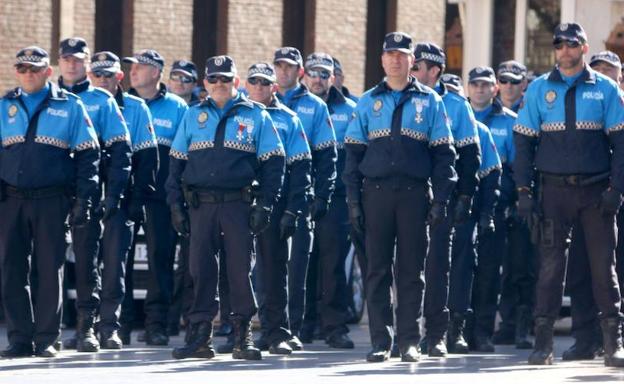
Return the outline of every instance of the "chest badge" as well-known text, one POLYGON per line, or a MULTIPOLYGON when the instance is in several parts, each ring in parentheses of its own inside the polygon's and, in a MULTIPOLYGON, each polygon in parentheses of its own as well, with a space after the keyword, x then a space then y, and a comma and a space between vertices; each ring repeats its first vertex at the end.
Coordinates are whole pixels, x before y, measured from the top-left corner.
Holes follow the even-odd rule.
POLYGON ((379 99, 375 101, 373 105, 373 110, 374 112, 378 112, 382 109, 383 105, 383 104, 382 100, 379 99))
POLYGON ((415 98, 412 101, 415 107, 416 112, 414 121, 419 124, 423 122, 422 111, 423 113, 423 102, 421 99, 415 98))
POLYGON ((16 105, 14 104, 12 104, 8 109, 8 114, 10 118, 14 117, 17 113, 18 109, 16 105))
POLYGON ((553 90, 548 90, 545 95, 545 99, 547 103, 551 104, 556 100, 557 96, 556 92, 553 90))
POLYGON ((205 124, 208 119, 208 113, 206 112, 202 112, 198 115, 197 120, 197 122, 202 126, 205 124))
POLYGON ((245 129, 245 125, 240 123, 239 124, 237 132, 237 137, 238 141, 242 141, 243 139, 243 133, 245 129))

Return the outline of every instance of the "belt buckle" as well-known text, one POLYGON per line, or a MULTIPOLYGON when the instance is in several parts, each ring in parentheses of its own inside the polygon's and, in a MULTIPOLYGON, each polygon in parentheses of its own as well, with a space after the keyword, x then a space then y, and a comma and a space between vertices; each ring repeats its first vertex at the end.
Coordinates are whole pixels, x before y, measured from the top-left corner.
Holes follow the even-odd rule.
POLYGON ((579 185, 580 177, 577 175, 568 175, 570 176, 566 176, 566 184, 575 186, 578 185, 579 185))

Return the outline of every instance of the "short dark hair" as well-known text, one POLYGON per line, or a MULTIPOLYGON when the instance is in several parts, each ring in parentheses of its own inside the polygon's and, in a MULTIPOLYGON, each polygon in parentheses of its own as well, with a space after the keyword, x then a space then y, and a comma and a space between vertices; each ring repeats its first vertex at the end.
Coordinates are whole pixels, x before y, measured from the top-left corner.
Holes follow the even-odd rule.
POLYGON ((431 61, 424 59, 425 60, 420 60, 414 63, 415 66, 418 63, 425 63, 427 70, 431 69, 433 67, 437 67, 441 70, 440 71, 437 76, 438 80, 441 77, 444 72, 445 68, 445 65, 431 61))

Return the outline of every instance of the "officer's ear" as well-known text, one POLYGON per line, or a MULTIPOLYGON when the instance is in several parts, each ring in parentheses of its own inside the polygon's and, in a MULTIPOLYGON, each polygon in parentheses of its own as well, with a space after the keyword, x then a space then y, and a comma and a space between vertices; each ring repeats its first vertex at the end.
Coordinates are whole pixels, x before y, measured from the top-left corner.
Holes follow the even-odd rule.
POLYGON ((304 68, 301 65, 298 70, 298 77, 300 80, 303 76, 305 72, 304 68))
POLYGON ((239 88, 240 82, 240 78, 237 74, 234 78, 234 86, 237 90, 239 88))
POLYGON ((51 66, 48 66, 45 71, 46 78, 47 76, 48 78, 52 76, 53 70, 51 66))
POLYGON ((123 71, 118 71, 115 75, 116 80, 120 82, 124 79, 125 75, 123 71))
POLYGON ((582 52, 584 55, 588 54, 589 50, 589 45, 586 43, 585 42, 582 46, 582 52))

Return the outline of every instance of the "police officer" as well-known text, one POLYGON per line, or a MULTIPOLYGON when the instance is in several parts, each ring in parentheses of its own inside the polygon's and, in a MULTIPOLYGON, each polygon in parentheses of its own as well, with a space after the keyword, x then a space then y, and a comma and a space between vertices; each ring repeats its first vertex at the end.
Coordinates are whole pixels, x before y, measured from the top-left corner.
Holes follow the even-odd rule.
POLYGON ((196 85, 198 78, 196 66, 192 61, 184 60, 175 60, 173 63, 170 71, 168 85, 170 91, 183 99, 190 106, 201 102, 195 92, 196 85))
MULTIPOLYGON (((119 313, 124 294, 124 252, 119 250, 119 243, 125 243, 124 232, 125 221, 121 221, 118 214, 130 173, 131 163, 131 147, 129 133, 123 117, 115 100, 109 92, 93 86, 87 76, 90 59, 90 52, 84 39, 77 37, 65 39, 60 42, 59 59, 59 68, 61 75, 58 80, 59 86, 79 96, 83 102, 92 121, 103 151, 100 166, 100 181, 106 184, 104 199, 94 211, 94 220, 84 227, 75 228, 72 233, 73 247, 76 258, 76 287, 78 299, 76 303, 78 312, 76 335, 65 344, 69 349, 74 347, 80 352, 97 352, 100 346, 93 332, 95 315, 99 305, 99 323, 100 343, 103 349, 121 349, 121 343, 116 332, 119 328, 119 313), (99 252, 99 242, 102 235, 102 227, 100 219, 107 229, 108 246, 102 248, 105 269, 102 272, 101 292, 97 292, 99 288, 97 269, 99 252)), ((99 201, 101 193, 99 190, 93 201, 99 201)))
MULTIPOLYGON (((288 329, 287 294, 288 239, 295 233, 298 216, 305 210, 306 203, 305 195, 310 186, 311 153, 301 122, 294 112, 283 105, 274 94, 277 87, 274 67, 267 63, 256 63, 249 68, 245 87, 250 99, 265 106, 271 117, 286 151, 286 172, 283 191, 271 214, 269 227, 257 236, 256 284, 260 319, 263 330, 263 340, 271 354, 290 354, 293 350, 287 342, 293 337, 288 329)), ((255 344, 261 349, 262 341, 255 344)))
MULTIPOLYGON (((168 336, 166 332, 168 312, 173 292, 173 266, 177 237, 172 227, 168 208, 165 200, 166 196, 164 185, 169 169, 169 151, 175 134, 185 112, 188 108, 183 99, 168 91, 165 85, 161 82, 163 74, 164 60, 156 50, 146 49, 138 52, 131 57, 123 58, 125 62, 131 63, 130 76, 130 83, 132 87, 129 91, 130 95, 138 96, 146 102, 150 110, 158 146, 159 158, 159 167, 156 179, 156 189, 145 196, 146 220, 143 224, 146 239, 149 267, 149 278, 145 303, 146 325, 145 342, 149 345, 168 345, 168 336)), ((129 335, 130 315, 124 327, 124 334, 129 335)))
POLYGON ((519 194, 518 213, 528 221, 530 227, 539 224, 541 236, 538 249, 539 267, 535 311, 535 348, 528 360, 530 364, 553 364, 553 326, 561 304, 568 232, 573 223, 579 221, 585 235, 594 295, 600 314, 606 366, 624 366, 619 316, 620 294, 615 271, 615 215, 620 207, 624 182, 621 157, 624 150, 624 109, 620 106, 624 95, 614 82, 584 65, 583 58, 589 48, 585 31, 578 23, 563 23, 555 28, 553 41, 557 66, 550 72, 533 81, 529 86, 515 126, 516 159, 514 165, 514 176, 519 194), (537 178, 541 183, 541 191, 536 195, 532 187, 537 178))
POLYGON ((305 283, 312 238, 312 221, 320 220, 329 210, 331 196, 335 187, 336 169, 336 138, 326 104, 318 97, 309 92, 308 88, 299 82, 304 72, 302 57, 298 49, 291 47, 283 47, 275 50, 273 63, 275 67, 278 89, 277 96, 281 102, 296 113, 301 121, 312 152, 312 176, 313 190, 308 193, 308 207, 298 218, 297 228, 292 240, 288 272, 289 278, 289 311, 290 329, 293 335, 290 343, 294 350, 302 350, 302 344, 298 338, 305 309, 305 283))
MULTIPOLYGON (((451 249, 451 231, 454 224, 460 224, 469 219, 473 196, 477 185, 477 173, 481 159, 475 119, 467 100, 454 92, 449 92, 444 84, 440 80, 445 68, 446 56, 443 50, 434 43, 421 42, 415 45, 415 62, 410 73, 421 83, 434 89, 442 97, 449 119, 455 147, 458 157, 456 163, 458 182, 449 206, 452 212, 442 224, 430 228, 431 241, 427 257, 426 274, 427 287, 425 291, 424 308, 427 333, 427 353, 431 356, 441 357, 446 355, 445 335, 449 325, 449 311, 447 307, 449 284, 448 278, 450 269, 451 249)), ((463 320, 464 312, 453 311, 453 324, 456 325, 463 320)), ((452 352, 465 353, 461 348, 456 348, 456 340, 448 340, 452 352)))
MULTIPOLYGON (((501 176, 501 195, 493 211, 494 229, 493 233, 486 231, 479 236, 478 251, 478 260, 474 283, 473 306, 475 317, 474 340, 476 349, 481 352, 494 352, 494 346, 491 340, 493 335, 500 283, 500 269, 505 251, 507 234, 505 219, 505 213, 513 203, 513 194, 514 188, 511 174, 506 174, 505 169, 511 169, 506 165, 501 176)), ((507 165, 511 164, 514 154, 512 139, 512 130, 516 117, 514 112, 502 106, 495 96, 498 90, 494 70, 490 67, 475 67, 469 73, 468 95, 477 120, 485 124, 492 134, 502 162, 507 165)), ((528 328, 530 306, 525 304, 523 323, 528 328)), ((485 214, 491 213, 483 212, 481 227, 485 227, 489 219, 485 214)))
POLYGON ((341 62, 337 58, 333 57, 334 73, 334 77, 333 86, 347 98, 357 103, 359 98, 351 93, 349 89, 344 85, 344 80, 345 78, 343 68, 341 62))
POLYGON ((217 254, 222 240, 225 251, 229 286, 237 288, 230 291, 232 311, 230 315, 234 330, 235 343, 232 355, 234 359, 261 360, 260 351, 254 347, 251 335, 251 318, 257 311, 250 279, 251 259, 253 236, 266 229, 273 208, 279 195, 284 174, 285 152, 269 114, 257 104, 250 101, 237 90, 239 83, 234 62, 229 56, 216 56, 207 59, 205 85, 211 97, 188 111, 180 126, 171 150, 170 174, 167 182, 168 202, 171 207, 172 222, 178 233, 190 236, 190 256, 189 263, 194 289, 194 301, 189 315, 191 334, 184 347, 174 349, 173 358, 201 357, 208 358, 215 357, 212 345, 212 322, 218 310, 218 265, 217 254), (251 185, 255 179, 260 185, 253 207, 251 185), (184 200, 189 204, 188 213, 184 206, 184 200))
POLYGON ((52 72, 47 51, 33 45, 18 51, 15 62, 16 76, 19 86, 0 99, 0 137, 2 141, 2 160, 0 164, 0 252, 3 302, 5 309, 9 347, 0 353, 4 358, 27 357, 33 354, 43 357, 56 357, 60 346, 62 270, 65 257, 65 221, 69 212, 69 223, 74 228, 88 224, 92 203, 98 189, 98 165, 100 154, 98 140, 90 119, 80 99, 49 82, 52 72), (38 289, 30 293, 29 272, 29 257, 32 252, 31 265, 38 270, 38 289))
POLYGON ((327 344, 333 348, 351 349, 355 346, 347 334, 349 330, 346 324, 349 318, 348 303, 348 294, 345 270, 345 260, 350 247, 348 210, 344 184, 341 179, 345 161, 344 137, 356 103, 344 96, 333 84, 334 78, 334 61, 330 55, 317 51, 306 57, 304 81, 310 92, 321 98, 327 105, 335 132, 338 145, 338 156, 336 165, 337 177, 336 185, 327 214, 316 222, 314 230, 313 248, 308 269, 306 292, 306 315, 304 319, 304 328, 310 333, 314 332, 315 326, 318 321, 327 344))
MULTIPOLYGON (((517 348, 525 349, 533 346, 527 339, 530 326, 530 314, 532 310, 535 278, 534 267, 535 254, 534 247, 530 241, 530 234, 526 224, 518 216, 514 205, 517 198, 512 178, 511 159, 505 151, 504 143, 508 143, 513 150, 511 130, 506 128, 502 130, 498 127, 492 127, 492 131, 502 152, 503 159, 503 187, 500 205, 505 211, 505 219, 507 244, 503 257, 499 311, 502 320, 492 338, 493 344, 515 344, 517 348)), ((528 82, 526 66, 516 61, 510 60, 501 63, 498 67, 497 73, 498 89, 497 100, 492 106, 501 105, 517 113, 521 103, 523 94, 528 82)))
MULTIPOLYGON (((562 359, 567 361, 592 359, 598 354, 601 347, 600 327, 598 320, 598 312, 592 291, 591 276, 585 273, 590 267, 586 249, 587 245, 582 226, 579 224, 574 226, 569 253, 568 269, 566 275, 566 288, 571 300, 572 333, 576 342, 562 354, 562 359)), ((602 51, 592 56, 589 62, 591 68, 608 77, 619 84, 621 77, 621 62, 618 56, 610 51, 602 51)), ((618 231, 618 238, 616 252, 616 269, 619 284, 621 287, 624 274, 621 269, 622 259, 621 254, 624 243, 622 236, 624 231, 618 231)), ((616 217, 618 228, 622 228, 622 218, 624 214, 620 208, 616 217)))
POLYGON ((393 266, 397 285, 397 335, 402 361, 418 361, 420 356, 418 345, 420 338, 418 322, 424 284, 421 277, 427 245, 426 221, 435 226, 440 224, 444 219, 449 198, 456 181, 454 167, 455 153, 444 105, 440 96, 428 87, 423 86, 409 75, 414 62, 412 37, 402 32, 391 32, 384 37, 382 63, 386 76, 382 82, 364 94, 358 103, 345 137, 347 156, 343 179, 346 185, 351 223, 360 231, 366 232, 366 255, 368 260, 367 297, 372 348, 367 357, 368 362, 383 361, 388 359, 392 341, 393 320, 390 294, 393 266), (429 179, 433 185, 433 202, 429 202, 429 179), (392 261, 396 240, 396 261, 392 261))

